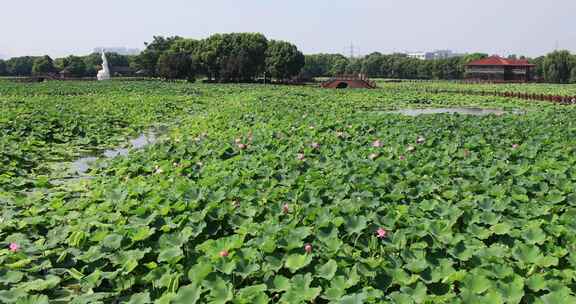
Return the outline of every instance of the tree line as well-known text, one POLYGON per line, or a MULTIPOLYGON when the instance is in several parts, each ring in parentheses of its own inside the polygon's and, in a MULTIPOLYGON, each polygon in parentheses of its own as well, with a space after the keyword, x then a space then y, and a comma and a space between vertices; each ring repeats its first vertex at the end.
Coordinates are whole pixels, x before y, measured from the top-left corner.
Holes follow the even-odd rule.
POLYGON ((193 79, 200 75, 206 77, 209 81, 224 82, 249 82, 263 77, 276 79, 282 81, 291 79, 298 76, 305 62, 304 56, 295 45, 285 41, 269 40, 262 34, 254 33, 230 33, 228 34, 216 34, 201 40, 189 39, 176 36, 167 38, 160 36, 155 36, 152 42, 146 44, 146 48, 140 55, 135 58, 135 66, 150 76, 155 76, 170 79, 193 79))
MULTIPOLYGON (((465 65, 471 61, 488 57, 486 53, 475 53, 453 58, 430 60, 422 60, 409 57, 405 54, 382 54, 377 52, 358 58, 348 58, 340 54, 321 54, 303 55, 294 44, 284 41, 270 40, 260 33, 230 33, 226 34, 216 34, 204 39, 192 39, 175 36, 170 37, 154 36, 151 42, 145 43, 145 49, 138 55, 126 56, 113 53, 106 53, 112 68, 126 67, 142 76, 192 80, 201 77, 214 82, 251 82, 261 78, 283 81, 297 79, 309 80, 318 77, 328 77, 345 74, 364 74, 373 78, 406 79, 453 80, 464 79, 465 65)), ((100 54, 95 53, 85 56, 71 56, 53 59, 48 56, 34 57, 28 56, 12 58, 4 61, 0 59, 0 76, 28 76, 60 73, 64 71, 68 76, 81 77, 94 77, 102 64, 100 54)), ((536 65, 534 72, 537 79, 553 83, 576 83, 576 55, 566 51, 555 51, 546 55, 535 58, 514 55, 509 57, 525 59, 536 65)))
MULTIPOLYGON (((53 59, 49 56, 28 56, 16 57, 6 60, 0 60, 0 76, 34 76, 56 74, 65 71, 68 75, 76 77, 90 77, 95 76, 97 72, 101 67, 102 63, 101 56, 98 52, 85 56, 76 56, 72 55, 61 58, 53 59)), ((134 56, 127 56, 114 53, 107 53, 107 57, 111 65, 117 67, 129 67, 134 60, 134 56)))
MULTIPOLYGON (((302 78, 327 77, 345 74, 364 74, 373 78, 406 79, 439 80, 456 80, 463 79, 465 75, 465 65, 472 61, 488 57, 488 54, 480 53, 475 53, 453 58, 430 60, 422 60, 409 57, 405 54, 383 54, 376 52, 360 58, 348 58, 340 54, 322 54, 306 55, 306 63, 302 70, 302 78)), ((514 55, 508 57, 511 59, 525 59, 536 65, 534 72, 537 79, 552 83, 576 83, 576 55, 564 50, 565 51, 555 51, 546 55, 535 58, 514 55)))

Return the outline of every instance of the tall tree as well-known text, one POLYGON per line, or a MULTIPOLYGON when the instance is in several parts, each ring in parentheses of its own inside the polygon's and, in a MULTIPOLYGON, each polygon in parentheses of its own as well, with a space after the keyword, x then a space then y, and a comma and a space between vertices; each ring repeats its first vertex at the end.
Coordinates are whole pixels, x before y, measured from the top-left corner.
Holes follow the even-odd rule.
POLYGON ((54 65, 52 58, 46 55, 46 56, 35 58, 32 69, 32 74, 35 75, 43 75, 47 74, 56 73, 57 71, 56 67, 54 65))
POLYGON ((169 51, 163 52, 158 61, 157 65, 158 71, 157 71, 159 76, 166 79, 186 79, 189 81, 193 81, 195 77, 195 68, 192 59, 191 55, 183 52, 176 52, 171 50, 169 51))
POLYGON ((6 63, 5 61, 0 59, 0 76, 6 76, 8 73, 6 63))
POLYGON ((162 36, 154 36, 153 41, 149 43, 145 43, 146 49, 139 55, 135 59, 133 64, 137 69, 145 71, 148 75, 152 76, 156 76, 157 68, 157 64, 158 60, 162 53, 170 49, 173 43, 184 38, 176 36, 166 38, 162 36))
POLYGON ((86 65, 84 62, 83 58, 78 56, 71 55, 65 58, 64 58, 62 63, 63 67, 63 71, 65 71, 71 75, 72 76, 78 77, 89 76, 94 76, 92 75, 87 75, 86 72, 86 65))
POLYGON ((572 69, 571 74, 570 83, 576 84, 576 63, 572 69))
POLYGON ((300 52, 296 46, 288 42, 272 40, 268 44, 265 61, 267 73, 277 79, 288 79, 299 74, 305 62, 304 55, 300 52))
POLYGON ((533 73, 534 73, 534 77, 539 80, 542 79, 544 79, 544 62, 545 56, 542 56, 532 59, 529 60, 530 63, 535 65, 535 67, 533 73))
POLYGON ((574 65, 573 58, 569 51, 564 50, 562 51, 556 51, 549 54, 544 58, 543 66, 544 78, 547 82, 558 83, 569 83, 571 70, 574 65))
POLYGON ((366 75, 370 77, 381 77, 381 68, 383 61, 383 57, 381 53, 376 52, 376 53, 369 54, 369 55, 364 58, 363 59, 361 65, 362 65, 361 72, 366 75))
POLYGON ((266 52, 268 41, 264 35, 257 33, 232 33, 223 35, 222 48, 219 53, 218 63, 220 68, 219 75, 222 81, 248 81, 252 80, 260 73, 264 72, 265 64, 266 52))
POLYGON ((15 76, 31 76, 33 65, 35 57, 25 56, 23 57, 17 57, 9 59, 6 63, 8 72, 8 74, 15 76))

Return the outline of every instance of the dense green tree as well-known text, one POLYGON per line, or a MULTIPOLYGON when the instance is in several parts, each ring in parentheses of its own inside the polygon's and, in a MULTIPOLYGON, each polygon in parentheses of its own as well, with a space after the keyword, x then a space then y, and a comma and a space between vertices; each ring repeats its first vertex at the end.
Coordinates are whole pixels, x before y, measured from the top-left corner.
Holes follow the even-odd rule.
POLYGON ((10 59, 6 62, 8 74, 14 76, 30 76, 32 73, 32 69, 34 62, 35 57, 26 56, 21 57, 15 57, 10 59))
POLYGON ((347 68, 349 64, 349 59, 341 55, 337 56, 332 56, 330 59, 330 65, 328 71, 328 75, 333 76, 341 75, 346 74, 347 68))
POLYGON ((570 83, 576 84, 576 63, 572 69, 571 74, 570 83))
POLYGON ((8 74, 6 62, 5 61, 0 59, 0 76, 6 76, 8 74))
POLYGON ((195 68, 193 63, 192 58, 189 54, 182 52, 177 52, 171 50, 163 52, 160 57, 157 64, 158 71, 157 72, 160 77, 167 79, 186 79, 190 81, 193 81, 195 77, 195 68))
POLYGON ((348 59, 340 54, 314 54, 312 55, 305 55, 305 64, 303 68, 301 73, 305 78, 322 77, 332 76, 336 74, 343 74, 348 64, 348 59))
POLYGON ((545 81, 555 83, 568 83, 570 79, 572 67, 574 66, 574 59, 569 51, 564 50, 562 51, 556 51, 549 54, 544 58, 543 65, 543 73, 545 81))
POLYGON ((72 55, 63 59, 62 66, 62 70, 69 74, 70 75, 76 77, 81 77, 86 76, 86 65, 82 57, 72 55))
POLYGON ((222 34, 216 34, 200 41, 197 52, 197 57, 201 65, 202 72, 211 80, 216 80, 220 78, 219 74, 220 72, 219 60, 224 52, 224 38, 222 34))
POLYGON ((381 53, 376 52, 368 55, 362 60, 362 64, 361 73, 362 73, 370 77, 380 77, 381 75, 381 68, 383 61, 383 57, 381 53))
POLYGON ((168 37, 166 38, 162 36, 154 36, 153 41, 149 43, 145 43, 146 49, 134 59, 133 63, 133 67, 139 70, 145 71, 149 76, 156 76, 157 68, 157 64, 158 60, 162 53, 170 49, 172 45, 177 41, 182 39, 184 39, 178 36, 168 37))
POLYGON ((300 52, 296 46, 288 42, 272 40, 268 44, 265 62, 266 68, 266 72, 274 78, 279 79, 288 79, 298 75, 305 63, 304 55, 300 52))
POLYGON ((473 54, 468 54, 462 57, 461 58, 461 62, 463 66, 466 64, 470 63, 470 62, 486 58, 490 57, 489 56, 489 55, 485 53, 471 53, 473 54))
POLYGON ((533 71, 533 76, 537 79, 544 79, 544 62, 545 56, 542 56, 532 59, 529 60, 530 63, 535 65, 535 67, 533 71))
POLYGON ((223 47, 220 51, 220 55, 218 61, 220 69, 219 73, 221 81, 250 81, 264 71, 267 45, 268 41, 264 35, 257 33, 232 33, 223 35, 223 47))
POLYGON ((347 63, 345 71, 344 73, 348 75, 357 75, 361 73, 362 69, 362 64, 363 60, 360 58, 353 58, 348 60, 348 65, 347 63))
POLYGON ((170 47, 170 50, 174 52, 184 53, 188 54, 192 56, 196 55, 199 50, 200 42, 200 41, 193 39, 181 38, 183 39, 178 39, 173 42, 170 47))
POLYGON ((46 55, 46 56, 35 58, 34 61, 32 69, 32 74, 35 75, 43 75, 48 74, 55 73, 58 71, 54 65, 52 58, 46 55))

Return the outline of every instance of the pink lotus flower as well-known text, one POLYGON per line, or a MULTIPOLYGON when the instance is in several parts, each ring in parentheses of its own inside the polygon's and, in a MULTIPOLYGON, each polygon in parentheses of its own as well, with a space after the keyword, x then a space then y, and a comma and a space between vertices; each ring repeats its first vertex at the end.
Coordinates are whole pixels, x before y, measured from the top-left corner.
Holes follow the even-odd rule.
POLYGON ((407 159, 406 158, 404 155, 400 155, 402 156, 399 156, 399 160, 403 161, 407 159))
POLYGON ((245 150, 247 147, 247 145, 242 143, 238 143, 240 144, 237 144, 237 147, 242 150, 245 150))
POLYGON ((10 251, 15 253, 16 252, 20 249, 20 246, 16 243, 10 243, 9 245, 9 249, 10 251))
POLYGON ((313 249, 312 245, 308 243, 308 245, 307 243, 304 247, 305 251, 307 254, 311 254, 313 249))
POLYGON ((302 161, 306 160, 305 159, 305 155, 302 153, 298 153, 297 156, 297 160, 302 161))
POLYGON ((520 146, 517 144, 513 144, 512 147, 512 149, 516 149, 520 146))
POLYGON ((314 149, 318 149, 320 148, 320 144, 316 142, 313 142, 311 145, 312 148, 314 149))
POLYGON ((383 147, 383 142, 379 140, 377 140, 372 143, 372 147, 378 148, 383 147))
POLYGON ((379 154, 377 153, 373 153, 368 156, 368 157, 370 160, 374 160, 379 157, 379 154))
POLYGON ((410 144, 407 148, 407 152, 414 152, 415 151, 415 147, 411 145, 410 144))
POLYGON ((219 253, 220 257, 227 257, 229 256, 229 252, 226 250, 224 250, 219 253))
POLYGON ((423 137, 418 137, 416 142, 418 143, 416 144, 421 144, 425 143, 426 139, 423 137))
POLYGON ((289 205, 286 203, 282 206, 282 210, 284 214, 288 214, 290 212, 289 205))
POLYGON ((388 233, 384 228, 378 228, 378 230, 376 232, 377 237, 381 239, 386 238, 386 237, 388 233))

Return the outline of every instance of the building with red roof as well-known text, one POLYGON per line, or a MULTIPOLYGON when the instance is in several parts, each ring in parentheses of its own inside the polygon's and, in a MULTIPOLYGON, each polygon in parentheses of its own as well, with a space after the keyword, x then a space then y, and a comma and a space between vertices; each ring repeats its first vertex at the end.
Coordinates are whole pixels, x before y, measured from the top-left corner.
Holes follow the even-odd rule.
POLYGON ((469 80, 477 80, 503 82, 527 82, 533 80, 533 72, 535 65, 529 63, 528 60, 522 59, 507 59, 497 56, 492 56, 490 57, 473 61, 469 63, 465 66, 465 78, 469 80))

